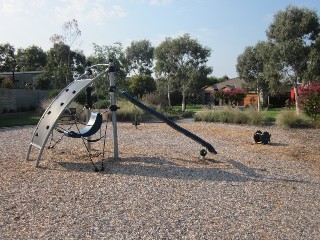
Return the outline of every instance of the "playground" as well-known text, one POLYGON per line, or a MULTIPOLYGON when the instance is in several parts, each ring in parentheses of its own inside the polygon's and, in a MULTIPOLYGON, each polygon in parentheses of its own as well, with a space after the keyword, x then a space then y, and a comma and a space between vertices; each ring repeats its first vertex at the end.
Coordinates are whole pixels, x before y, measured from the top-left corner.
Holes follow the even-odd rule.
MULTIPOLYGON (((108 126, 106 137, 104 171, 95 172, 88 158, 88 153, 81 139, 64 137, 54 148, 48 149, 49 140, 42 154, 39 166, 35 167, 38 151, 31 151, 28 162, 25 157, 35 126, 4 128, 0 129, 0 182, 0 239, 6 239, 318 239, 320 231, 320 135, 318 129, 283 129, 275 126, 263 127, 262 131, 268 131, 272 135, 270 144, 256 144, 252 136, 259 128, 252 126, 214 123, 192 122, 178 122, 180 126, 213 144, 219 154, 207 154, 204 160, 199 160, 199 151, 202 147, 196 142, 162 122, 150 123, 142 123, 136 128, 130 123, 120 123, 118 125, 118 138, 119 160, 115 161, 113 155, 114 150, 112 132, 112 126, 108 126)), ((100 152, 103 141, 92 143, 93 161, 99 168, 102 156, 100 152)))

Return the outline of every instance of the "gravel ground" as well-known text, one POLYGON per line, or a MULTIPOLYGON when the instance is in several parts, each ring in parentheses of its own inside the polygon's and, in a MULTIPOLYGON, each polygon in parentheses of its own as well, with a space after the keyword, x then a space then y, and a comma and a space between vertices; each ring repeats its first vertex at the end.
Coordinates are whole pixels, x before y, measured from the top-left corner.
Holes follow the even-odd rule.
MULTIPOLYGON (((271 133, 271 144, 265 145, 253 143, 253 135, 258 127, 211 123, 197 123, 187 122, 179 125, 193 132, 212 144, 219 151, 217 155, 208 155, 205 161, 197 159, 201 146, 163 123, 153 123, 141 124, 137 129, 129 123, 118 123, 120 161, 116 162, 112 160, 112 127, 108 126, 104 172, 94 172, 83 145, 80 139, 65 138, 52 149, 45 149, 39 168, 35 168, 35 159, 39 149, 33 148, 30 162, 24 159, 35 126, 16 127, 0 129, 0 239, 291 239, 320 239, 320 138, 319 129, 304 129, 288 130, 276 127, 261 127, 260 129, 271 133)), ((102 142, 93 144, 93 153, 98 155, 102 142)), ((95 165, 100 166, 101 155, 94 158, 95 165)))

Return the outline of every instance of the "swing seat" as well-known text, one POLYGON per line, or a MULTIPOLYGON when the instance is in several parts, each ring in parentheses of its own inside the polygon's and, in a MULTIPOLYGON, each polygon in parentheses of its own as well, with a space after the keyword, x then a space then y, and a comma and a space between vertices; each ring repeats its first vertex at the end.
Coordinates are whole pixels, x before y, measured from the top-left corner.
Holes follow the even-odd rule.
POLYGON ((88 122, 85 127, 81 130, 80 129, 79 133, 72 131, 64 131, 64 135, 68 137, 75 138, 83 138, 91 136, 95 134, 101 127, 103 121, 101 113, 91 112, 90 118, 88 122))

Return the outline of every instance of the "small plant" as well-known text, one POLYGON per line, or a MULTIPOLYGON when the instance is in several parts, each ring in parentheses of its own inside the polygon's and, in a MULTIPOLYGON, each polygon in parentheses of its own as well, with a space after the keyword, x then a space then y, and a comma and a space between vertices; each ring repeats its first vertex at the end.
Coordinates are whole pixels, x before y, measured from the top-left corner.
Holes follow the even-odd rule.
POLYGON ((278 126, 289 128, 303 127, 307 127, 311 126, 311 121, 303 114, 297 115, 295 111, 293 110, 285 110, 287 111, 283 111, 277 115, 275 124, 278 126))

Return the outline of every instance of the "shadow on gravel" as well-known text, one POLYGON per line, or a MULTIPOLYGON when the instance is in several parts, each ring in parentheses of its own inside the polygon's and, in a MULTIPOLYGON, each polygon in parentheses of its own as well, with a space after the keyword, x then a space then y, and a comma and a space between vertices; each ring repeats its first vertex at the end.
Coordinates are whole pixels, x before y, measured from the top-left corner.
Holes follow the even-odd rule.
MULTIPOLYGON (((266 169, 259 169, 251 168, 241 163, 234 160, 227 160, 224 162, 211 163, 210 166, 205 165, 201 165, 198 167, 189 167, 181 166, 162 158, 142 157, 132 157, 128 158, 123 158, 118 162, 106 160, 104 164, 105 170, 97 173, 103 174, 114 175, 112 174, 121 175, 144 176, 146 177, 172 179, 192 180, 211 181, 240 182, 254 181, 261 182, 297 182, 307 184, 311 182, 286 178, 277 177, 277 178, 268 176, 268 173, 266 169), (229 168, 225 168, 227 164, 229 168)), ((73 162, 59 162, 58 164, 67 171, 86 172, 94 172, 92 164, 89 162, 83 162, 79 163, 73 162)), ((100 167, 100 163, 95 163, 97 167, 100 167)))

